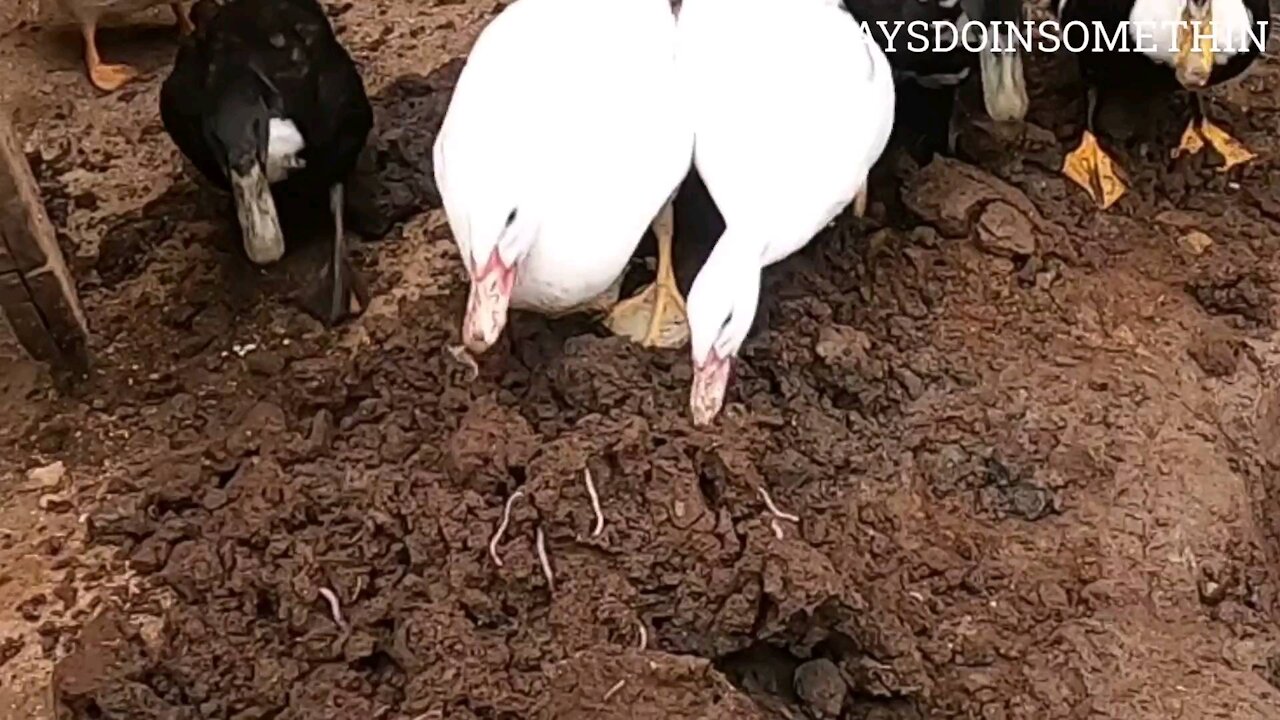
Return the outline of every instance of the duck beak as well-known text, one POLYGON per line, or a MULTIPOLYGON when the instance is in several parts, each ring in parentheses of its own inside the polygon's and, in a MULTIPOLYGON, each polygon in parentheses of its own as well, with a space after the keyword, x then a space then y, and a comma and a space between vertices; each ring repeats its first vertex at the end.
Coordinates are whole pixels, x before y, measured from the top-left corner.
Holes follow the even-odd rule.
POLYGON ((705 426, 710 424, 722 409, 730 376, 732 357, 721 358, 713 351, 702 365, 695 364, 690 400, 690 406, 694 424, 698 426, 705 426))
POLYGON ((504 265, 495 248, 483 270, 473 273, 463 327, 463 342, 472 353, 482 353, 495 343, 505 326, 515 279, 515 269, 504 265))
POLYGON ((261 164, 254 162, 244 171, 233 168, 228 173, 243 237, 245 251, 251 261, 256 264, 263 265, 277 262, 285 253, 285 244, 269 182, 261 164))
POLYGON ((985 107, 990 117, 999 122, 1011 122, 1024 120, 1029 104, 1023 71, 1022 55, 1013 51, 996 52, 985 49, 980 55, 980 66, 985 107))
POLYGON ((1204 87, 1208 82, 1214 66, 1212 11, 1211 5, 1207 2, 1204 7, 1194 12, 1185 7, 1182 14, 1182 22, 1178 29, 1178 53, 1175 61, 1176 75, 1179 82, 1186 88, 1193 89, 1204 87))

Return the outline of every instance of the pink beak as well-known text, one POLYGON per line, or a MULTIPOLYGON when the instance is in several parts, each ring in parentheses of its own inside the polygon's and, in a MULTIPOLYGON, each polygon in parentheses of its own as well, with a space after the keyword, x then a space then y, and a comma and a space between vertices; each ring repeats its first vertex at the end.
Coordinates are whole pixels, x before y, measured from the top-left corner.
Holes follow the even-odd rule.
POLYGON ((504 265, 495 249, 484 267, 478 272, 473 271, 467 307, 462 330, 464 344, 472 353, 482 353, 495 343, 505 326, 515 279, 515 269, 504 265))
POLYGON ((710 424, 722 409, 730 376, 732 357, 720 358, 713 350, 704 364, 695 366, 690 399, 690 404, 694 425, 705 426, 710 424))

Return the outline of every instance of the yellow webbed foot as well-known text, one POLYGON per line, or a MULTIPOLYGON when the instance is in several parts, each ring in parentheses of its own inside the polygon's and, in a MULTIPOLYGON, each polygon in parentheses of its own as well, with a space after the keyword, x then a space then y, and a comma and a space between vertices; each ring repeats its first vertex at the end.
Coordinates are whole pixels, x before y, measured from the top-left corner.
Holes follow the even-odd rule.
POLYGON ((111 65, 98 63, 89 67, 89 76, 95 87, 104 92, 114 92, 138 76, 138 71, 129 65, 111 65))
POLYGON ((637 295, 617 304, 606 319, 605 324, 615 334, 627 337, 645 346, 672 349, 681 347, 687 343, 690 336, 684 299, 678 289, 674 272, 672 245, 673 241, 674 221, 672 206, 669 202, 654 221, 654 228, 658 241, 658 268, 656 281, 637 295))
POLYGON ((656 347, 670 349, 682 347, 688 340, 689 334, 684 301, 677 288, 662 282, 655 282, 636 295, 617 304, 610 313, 605 322, 606 326, 615 334, 626 337, 647 347, 656 347))
POLYGON ((1257 156, 1250 151, 1239 141, 1225 131, 1208 120, 1204 120, 1200 128, 1200 132, 1206 142, 1214 148, 1224 159, 1224 165, 1220 168, 1220 172, 1225 172, 1236 166, 1252 160, 1257 156))
POLYGON ((1119 167, 1101 147, 1093 133, 1086 130, 1083 135, 1079 146, 1065 157, 1062 173, 1085 190, 1094 201, 1104 210, 1109 208, 1127 192, 1127 187, 1121 176, 1119 167))
POLYGON ((82 25, 81 29, 84 42, 85 62, 90 81, 100 90, 106 92, 112 92, 118 89, 137 76, 138 72, 133 68, 127 65, 115 65, 103 63, 98 50, 96 39, 96 23, 89 22, 82 25))
POLYGON ((1172 151, 1172 158, 1177 158, 1186 155, 1195 155, 1201 152, 1204 147, 1204 140, 1198 128, 1195 120, 1191 120, 1188 124, 1182 135, 1179 146, 1172 151))

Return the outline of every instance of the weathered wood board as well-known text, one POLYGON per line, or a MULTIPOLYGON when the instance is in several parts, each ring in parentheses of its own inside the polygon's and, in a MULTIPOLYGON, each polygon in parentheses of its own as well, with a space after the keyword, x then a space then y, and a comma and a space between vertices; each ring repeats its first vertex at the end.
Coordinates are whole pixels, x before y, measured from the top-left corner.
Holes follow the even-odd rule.
POLYGON ((0 306, 19 340, 33 357, 53 365, 60 370, 83 372, 87 365, 87 327, 73 281, 57 243, 55 232, 40 198, 37 185, 6 112, 0 108, 0 306))

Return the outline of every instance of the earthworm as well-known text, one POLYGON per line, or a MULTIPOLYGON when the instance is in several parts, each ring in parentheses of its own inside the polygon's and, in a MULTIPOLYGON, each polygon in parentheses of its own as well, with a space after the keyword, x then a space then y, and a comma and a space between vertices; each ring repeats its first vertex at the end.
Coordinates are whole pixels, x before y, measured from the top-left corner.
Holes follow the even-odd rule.
POLYGON ((545 536, 540 526, 536 530, 536 547, 537 551, 544 575, 548 584, 548 590, 554 592, 554 584, 553 573, 549 561, 545 545, 545 536))
POLYGON ((489 544, 489 552, 492 559, 498 567, 503 567, 503 563, 497 552, 497 546, 501 540, 508 526, 509 522, 512 505, 515 500, 523 495, 522 491, 516 489, 507 500, 504 509, 503 516, 497 529, 489 544))
POLYGON ((605 694, 602 701, 607 702, 618 692, 625 686, 627 680, 623 679, 614 684, 605 694))
POLYGON ((800 523, 800 518, 793 514, 784 512, 778 509, 768 492, 761 486, 758 491, 770 512, 776 517, 782 519, 797 523, 800 523))
POLYGON ((590 469, 586 467, 584 475, 586 486, 596 518, 596 524, 591 537, 596 537, 600 535, 604 529, 605 521, 601 508, 598 494, 594 484, 590 469))
POLYGON ((646 628, 643 622, 637 619, 636 623, 639 631, 639 644, 638 651, 643 652, 647 649, 648 637, 646 628))
POLYGON ((318 593, 328 602, 333 620, 341 629, 346 630, 346 624, 341 613, 340 604, 336 595, 332 590, 323 587, 318 589, 318 593))
POLYGON ((783 530, 779 524, 777 517, 771 519, 771 526, 775 535, 778 540, 782 540, 784 536, 783 530))

